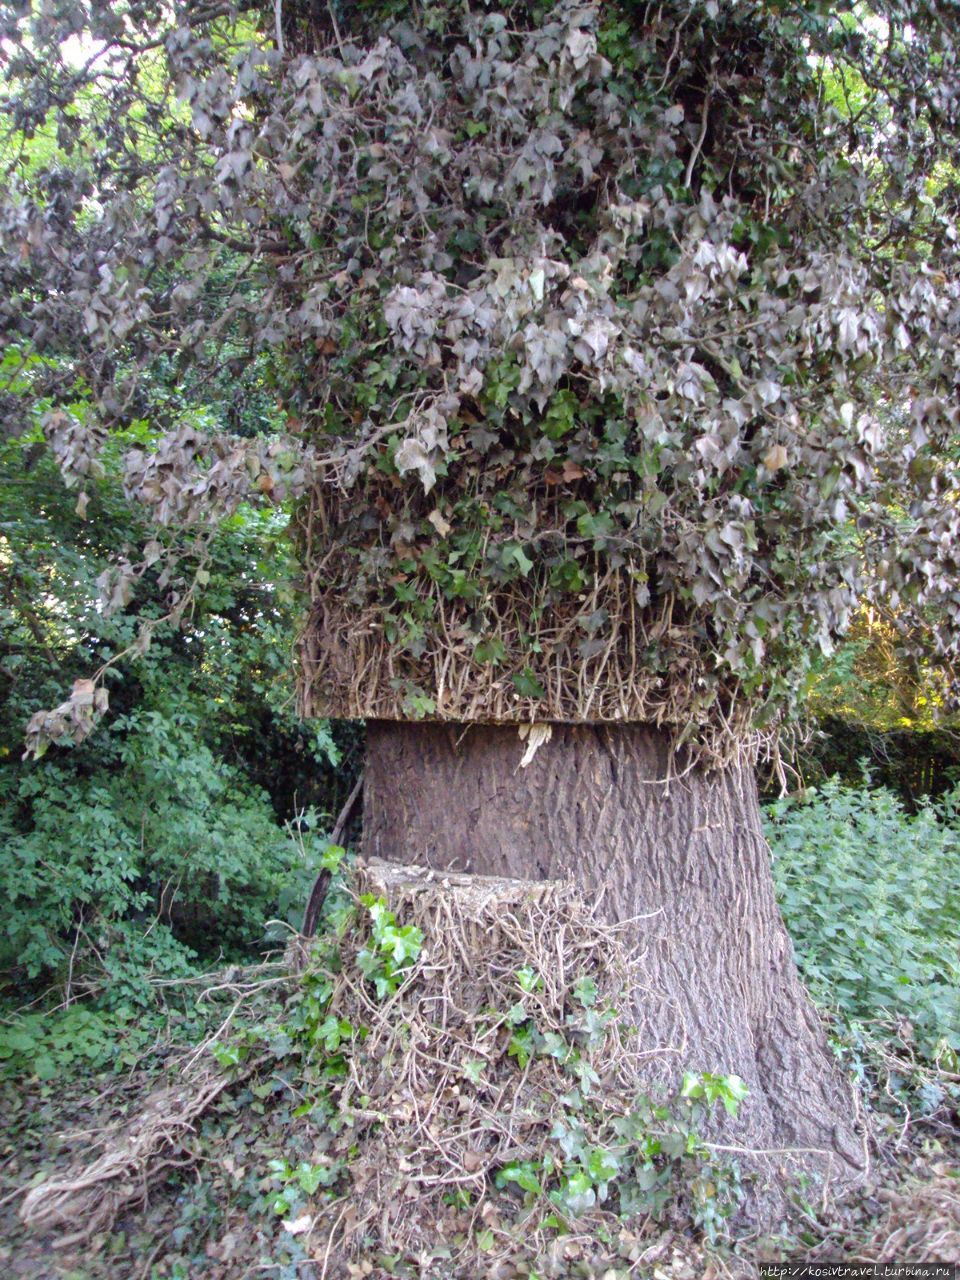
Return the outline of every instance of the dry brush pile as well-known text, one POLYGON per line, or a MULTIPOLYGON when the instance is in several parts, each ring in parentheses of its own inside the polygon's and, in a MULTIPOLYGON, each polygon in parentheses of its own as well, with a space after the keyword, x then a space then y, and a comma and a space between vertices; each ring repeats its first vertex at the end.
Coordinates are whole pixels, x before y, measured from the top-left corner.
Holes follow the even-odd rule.
POLYGON ((564 885, 449 876, 373 863, 360 868, 340 913, 342 937, 295 941, 287 951, 287 977, 244 1014, 257 985, 245 989, 209 1050, 179 1075, 179 1083, 150 1097, 136 1121, 107 1136, 98 1160, 32 1189, 21 1208, 21 1219, 40 1232, 70 1227, 73 1241, 103 1228, 198 1151, 194 1131, 203 1112, 223 1090, 241 1090, 281 1074, 302 1101, 292 1115, 308 1145, 262 1169, 271 1214, 281 1216, 288 1243, 332 1276, 385 1256, 435 1275, 514 1274, 523 1262, 562 1275, 571 1258, 598 1257, 628 1267, 650 1249, 659 1257, 677 1229, 711 1240, 725 1234, 740 1203, 740 1173, 702 1139, 714 1103, 735 1111, 743 1090, 735 1077, 689 1074, 680 1097, 660 1101, 636 1096, 643 1048, 616 1014, 615 1003, 642 976, 620 948, 617 929, 606 925, 564 885))

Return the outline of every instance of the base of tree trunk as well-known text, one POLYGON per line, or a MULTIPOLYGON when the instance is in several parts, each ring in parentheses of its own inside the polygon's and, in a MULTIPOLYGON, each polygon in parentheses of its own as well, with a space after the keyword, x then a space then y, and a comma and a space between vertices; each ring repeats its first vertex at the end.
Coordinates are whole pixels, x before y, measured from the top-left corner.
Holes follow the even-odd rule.
POLYGON ((624 995, 623 1007, 634 1016, 649 1057, 639 1088, 677 1084, 684 1069, 740 1075, 750 1091, 735 1120, 723 1116, 712 1138, 742 1153, 746 1167, 764 1171, 773 1184, 803 1169, 841 1188, 860 1178, 866 1164, 852 1090, 829 1050, 822 1025, 799 980, 790 943, 776 903, 753 770, 747 765, 709 772, 677 762, 665 733, 648 726, 553 725, 549 738, 522 764, 528 745, 513 726, 471 726, 374 721, 367 725, 363 854, 443 870, 525 879, 573 881, 608 920, 625 924, 642 962, 643 981, 624 995))

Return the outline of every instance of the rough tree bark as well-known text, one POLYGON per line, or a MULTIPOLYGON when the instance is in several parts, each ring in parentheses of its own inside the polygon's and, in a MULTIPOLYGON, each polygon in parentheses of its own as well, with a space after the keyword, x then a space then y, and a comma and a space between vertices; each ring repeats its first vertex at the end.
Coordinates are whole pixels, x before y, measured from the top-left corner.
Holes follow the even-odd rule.
POLYGON ((778 1176, 802 1166, 842 1185, 854 1181, 865 1164, 851 1090, 830 1054, 821 1025, 797 976, 790 943, 776 903, 753 770, 742 765, 711 773, 695 767, 683 776, 664 733, 648 726, 556 726, 526 768, 519 767, 524 748, 515 726, 459 726, 370 721, 364 791, 364 854, 441 869, 530 879, 563 878, 578 882, 589 901, 602 894, 601 911, 614 921, 631 921, 646 977, 643 987, 625 995, 650 1053, 650 1079, 641 1085, 678 1079, 683 1069, 739 1074, 751 1090, 736 1121, 725 1121, 721 1142, 764 1153, 747 1164, 778 1176))

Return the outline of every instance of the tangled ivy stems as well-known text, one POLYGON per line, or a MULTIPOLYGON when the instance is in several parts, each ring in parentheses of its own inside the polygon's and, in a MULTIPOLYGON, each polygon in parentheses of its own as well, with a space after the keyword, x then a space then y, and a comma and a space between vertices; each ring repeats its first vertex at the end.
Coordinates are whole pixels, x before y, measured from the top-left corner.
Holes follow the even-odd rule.
MULTIPOLYGON (((303 1099, 289 1114, 309 1125, 313 1147, 268 1162, 269 1191, 259 1207, 284 1219, 291 1234, 315 1233, 355 1252, 375 1245, 384 1255, 487 1259, 503 1254, 538 1256, 552 1241, 586 1228, 609 1244, 627 1223, 688 1224, 713 1245, 729 1235, 745 1186, 738 1163, 720 1160, 705 1138, 715 1106, 735 1117, 747 1090, 737 1076, 688 1071, 675 1097, 638 1096, 622 1067, 634 1032, 619 1019, 602 950, 572 946, 561 989, 536 950, 539 918, 526 931, 518 908, 509 945, 495 941, 465 972, 461 956, 438 929, 439 897, 402 924, 399 902, 391 906, 373 883, 337 910, 329 932, 314 943, 309 961, 278 1019, 240 1030, 213 1050, 223 1066, 240 1067, 250 1057, 281 1059, 283 1076, 303 1099), (400 1205, 388 1226, 382 1224, 384 1205, 400 1205), (452 988, 452 956, 461 960, 452 988)), ((544 907, 560 918, 560 900, 544 907)), ((566 915, 584 927, 587 915, 566 915)))

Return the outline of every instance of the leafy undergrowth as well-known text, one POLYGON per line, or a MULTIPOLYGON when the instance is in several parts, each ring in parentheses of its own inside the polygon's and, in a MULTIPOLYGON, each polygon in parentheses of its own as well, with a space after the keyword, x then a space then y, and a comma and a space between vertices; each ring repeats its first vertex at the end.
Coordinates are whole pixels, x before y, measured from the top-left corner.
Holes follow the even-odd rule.
POLYGON ((882 788, 847 788, 834 778, 799 801, 785 797, 767 808, 767 824, 778 896, 804 981, 818 1003, 837 1009, 845 1024, 855 1027, 882 1018, 898 1025, 897 1038, 910 1044, 915 1055, 940 1062, 948 1074, 960 1072, 960 790, 910 815, 895 794, 882 788))
POLYGON ((285 964, 212 976, 201 1000, 210 1032, 201 1045, 154 1047, 148 1067, 96 1077, 4 1085, 9 1134, 2 1170, 2 1274, 39 1280, 235 1280, 261 1274, 288 1280, 393 1276, 456 1277, 737 1277, 754 1275, 760 1258, 947 1259, 960 1249, 960 1212, 950 1097, 918 1127, 908 1121, 917 1096, 932 1085, 933 1067, 875 1042, 847 1046, 849 1061, 873 1089, 874 1113, 886 1117, 887 1137, 869 1191, 855 1204, 826 1213, 815 1186, 797 1182, 790 1218, 779 1237, 762 1239, 732 1228, 745 1186, 737 1167, 719 1162, 705 1138, 712 1108, 738 1109, 743 1091, 737 1078, 688 1074, 678 1097, 640 1100, 630 1092, 631 1050, 613 1015, 613 997, 625 979, 615 936, 558 899, 541 894, 517 911, 499 900, 447 909, 444 929, 425 927, 440 908, 439 897, 388 906, 379 896, 340 901, 329 935, 310 950, 290 948, 285 964), (26 1233, 16 1215, 31 1179, 33 1232, 26 1233), (484 963, 464 966, 462 948, 475 957, 480 943, 484 963))

